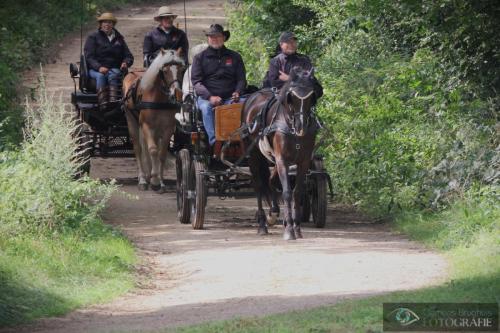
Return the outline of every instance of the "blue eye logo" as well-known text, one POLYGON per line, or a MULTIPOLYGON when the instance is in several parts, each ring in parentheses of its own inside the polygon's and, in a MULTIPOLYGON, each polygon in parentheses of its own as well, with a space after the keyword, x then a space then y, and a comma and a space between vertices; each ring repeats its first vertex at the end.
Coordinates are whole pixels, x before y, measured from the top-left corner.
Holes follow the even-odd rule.
POLYGON ((394 318, 401 326, 408 326, 417 321, 421 319, 420 318, 416 313, 411 310, 407 308, 397 308, 390 313, 389 316, 394 318))

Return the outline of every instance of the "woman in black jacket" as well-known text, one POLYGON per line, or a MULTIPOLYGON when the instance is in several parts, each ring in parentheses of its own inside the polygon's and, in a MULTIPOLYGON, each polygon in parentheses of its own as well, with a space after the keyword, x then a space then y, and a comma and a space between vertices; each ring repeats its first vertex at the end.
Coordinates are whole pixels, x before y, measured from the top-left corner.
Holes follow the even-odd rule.
POLYGON ((96 20, 100 23, 98 30, 88 36, 85 44, 84 51, 89 71, 89 75, 96 80, 96 85, 98 96, 99 105, 104 109, 108 108, 108 103, 117 103, 120 95, 118 89, 123 71, 130 67, 133 63, 134 59, 123 37, 114 27, 118 20, 110 13, 104 13, 96 20))

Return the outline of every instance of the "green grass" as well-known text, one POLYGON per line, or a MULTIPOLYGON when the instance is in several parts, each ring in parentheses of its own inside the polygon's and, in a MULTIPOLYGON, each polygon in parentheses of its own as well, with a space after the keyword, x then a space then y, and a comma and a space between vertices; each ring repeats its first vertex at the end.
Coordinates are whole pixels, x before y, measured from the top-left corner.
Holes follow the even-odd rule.
POLYGON ((456 203, 448 209, 438 213, 422 213, 414 212, 401 214, 395 221, 395 231, 402 232, 440 252, 447 258, 450 265, 449 275, 444 284, 414 291, 397 292, 360 300, 344 301, 336 305, 309 310, 256 318, 242 318, 162 331, 163 332, 201 333, 220 332, 271 332, 275 333, 284 332, 382 332, 382 303, 387 302, 500 302, 500 248, 499 219, 500 209, 493 199, 474 197, 472 193, 470 197, 456 203))
POLYGON ((0 237, 0 326, 19 324, 41 317, 60 315, 78 307, 94 303, 104 302, 131 289, 134 285, 133 266, 137 260, 133 249, 130 243, 111 229, 101 225, 93 232, 100 234, 90 238, 81 238, 73 232, 55 237, 26 235, 10 238, 0 237))
POLYGON ((132 245, 121 233, 104 224, 100 218, 100 213, 117 187, 112 184, 104 184, 86 177, 76 178, 79 169, 84 161, 79 153, 75 119, 69 116, 62 103, 45 92, 43 79, 41 79, 41 89, 37 101, 37 108, 26 107, 25 116, 25 139, 18 151, 0 152, 0 327, 24 323, 40 317, 59 315, 81 306, 106 301, 133 288, 135 281, 133 266, 137 260, 132 245))

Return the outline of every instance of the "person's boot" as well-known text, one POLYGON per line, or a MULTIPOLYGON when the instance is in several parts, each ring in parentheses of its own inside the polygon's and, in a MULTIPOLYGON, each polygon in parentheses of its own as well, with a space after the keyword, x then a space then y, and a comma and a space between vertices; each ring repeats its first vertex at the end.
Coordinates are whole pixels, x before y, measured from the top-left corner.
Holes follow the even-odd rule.
POLYGON ((101 112, 107 111, 109 106, 109 87, 107 86, 102 88, 97 91, 98 102, 99 108, 101 112))
POLYGON ((113 85, 110 85, 109 88, 109 98, 110 108, 113 108, 118 105, 121 101, 122 94, 121 91, 121 87, 113 85))

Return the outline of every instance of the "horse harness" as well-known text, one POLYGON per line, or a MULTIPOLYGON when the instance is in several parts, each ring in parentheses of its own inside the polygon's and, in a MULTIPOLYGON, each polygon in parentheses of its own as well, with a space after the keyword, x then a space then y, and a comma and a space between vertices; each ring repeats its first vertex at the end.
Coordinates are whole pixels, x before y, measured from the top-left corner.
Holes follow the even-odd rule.
POLYGON ((138 94, 138 89, 142 78, 139 78, 135 81, 127 92, 126 96, 124 96, 122 103, 122 107, 125 113, 128 111, 138 122, 140 111, 144 109, 161 110, 169 109, 174 108, 180 108, 181 104, 175 100, 175 96, 172 96, 168 90, 165 90, 165 87, 169 87, 176 82, 180 84, 182 83, 177 79, 176 79, 169 83, 166 82, 163 71, 159 71, 160 79, 164 84, 161 89, 164 94, 169 97, 170 101, 166 102, 156 102, 142 101, 142 94, 138 94), (130 109, 125 108, 125 103, 131 98, 133 103, 134 108, 130 109))
MULTIPOLYGON (((298 138, 295 126, 295 118, 298 114, 303 124, 307 124, 305 131, 312 129, 309 124, 316 126, 311 130, 318 130, 325 127, 312 108, 306 119, 304 119, 303 101, 311 95, 309 94, 301 99, 301 107, 299 111, 292 114, 291 127, 288 123, 286 113, 284 113, 282 103, 279 103, 279 96, 276 89, 272 88, 272 97, 263 105, 261 109, 254 118, 253 124, 249 125, 246 124, 238 131, 242 138, 248 137, 256 131, 259 125, 266 124, 267 115, 272 108, 276 105, 276 110, 269 124, 260 130, 258 134, 248 148, 247 151, 248 153, 257 143, 262 153, 269 161, 274 163, 272 148, 267 137, 271 134, 278 132, 288 135, 293 136, 296 142, 295 147, 295 160, 301 148, 301 144, 297 142, 298 138), (277 117, 281 110, 285 119, 284 121, 277 120, 277 117), (313 123, 309 122, 313 119, 313 123)), ((291 89, 287 94, 293 92, 291 89)))

